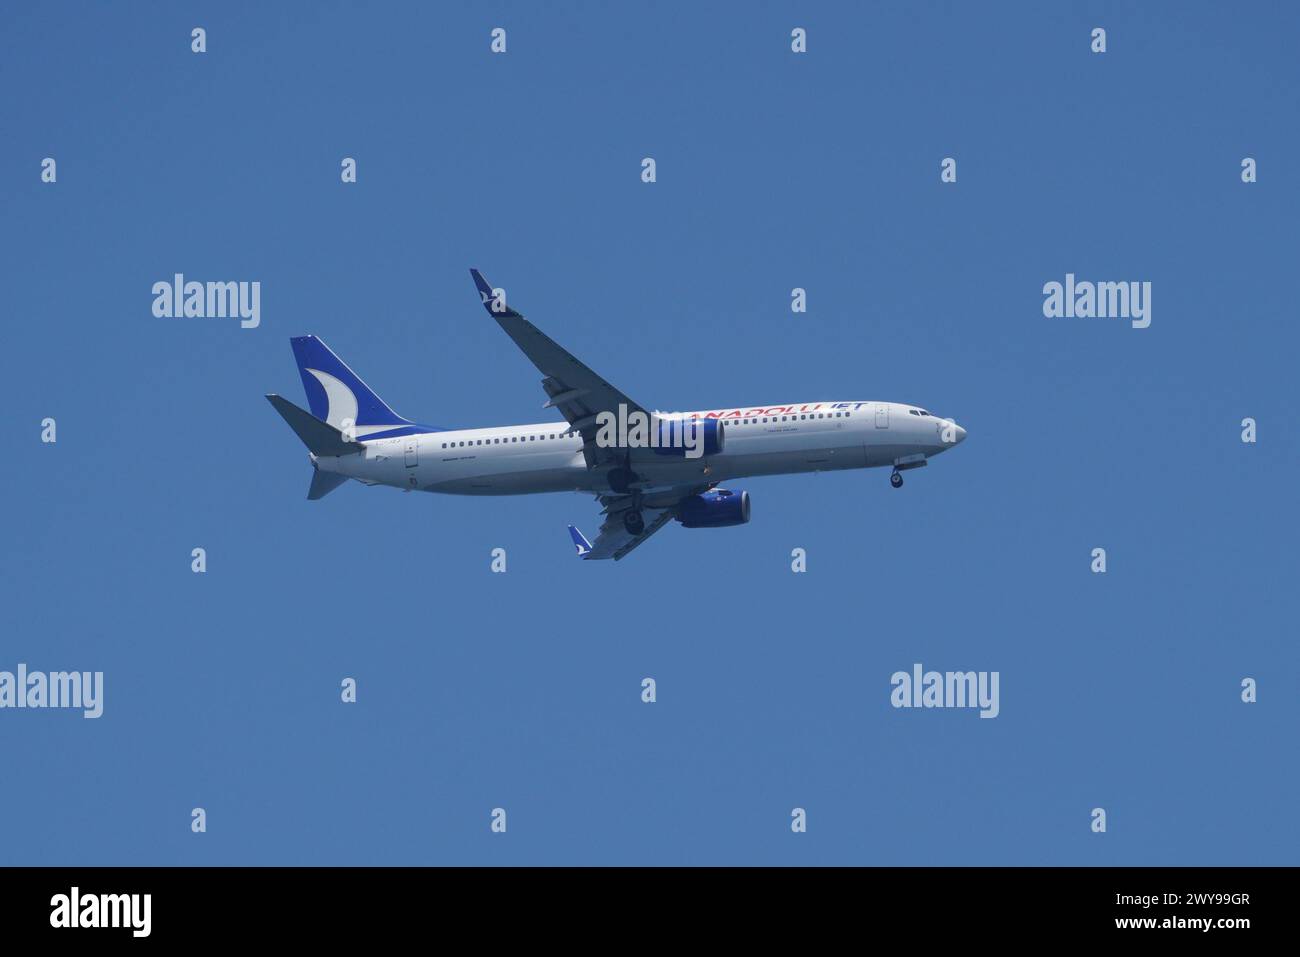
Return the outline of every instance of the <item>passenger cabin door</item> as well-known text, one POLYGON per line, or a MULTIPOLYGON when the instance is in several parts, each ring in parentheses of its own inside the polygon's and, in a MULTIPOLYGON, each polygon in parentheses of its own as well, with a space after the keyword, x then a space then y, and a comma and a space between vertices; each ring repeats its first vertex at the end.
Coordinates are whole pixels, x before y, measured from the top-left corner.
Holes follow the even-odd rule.
POLYGON ((875 411, 875 427, 878 429, 887 429, 889 426, 889 407, 887 403, 877 403, 875 411))
POLYGON ((412 436, 406 439, 405 444, 405 464, 407 468, 412 468, 418 466, 418 447, 416 437, 412 436))

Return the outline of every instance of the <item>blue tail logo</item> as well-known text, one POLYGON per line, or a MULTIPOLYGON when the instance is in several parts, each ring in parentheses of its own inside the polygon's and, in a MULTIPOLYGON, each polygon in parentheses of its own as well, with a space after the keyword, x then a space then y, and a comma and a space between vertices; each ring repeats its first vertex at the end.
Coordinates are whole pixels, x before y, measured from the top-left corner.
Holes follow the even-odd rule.
POLYGON ((371 439, 442 430, 417 424, 397 414, 372 390, 319 338, 310 335, 290 338, 312 415, 355 439, 371 439))

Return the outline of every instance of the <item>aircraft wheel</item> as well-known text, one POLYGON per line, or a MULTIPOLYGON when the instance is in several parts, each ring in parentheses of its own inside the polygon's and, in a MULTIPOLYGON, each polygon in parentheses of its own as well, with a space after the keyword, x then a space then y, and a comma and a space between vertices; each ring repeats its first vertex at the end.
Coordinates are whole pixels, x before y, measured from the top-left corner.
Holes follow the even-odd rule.
POLYGON ((900 488, 903 484, 903 478, 900 472, 894 471, 890 477, 890 483, 895 488, 900 488))
POLYGON ((638 511, 630 509, 624 513, 623 523, 628 533, 634 536, 639 536, 644 531, 645 525, 642 514, 638 511))

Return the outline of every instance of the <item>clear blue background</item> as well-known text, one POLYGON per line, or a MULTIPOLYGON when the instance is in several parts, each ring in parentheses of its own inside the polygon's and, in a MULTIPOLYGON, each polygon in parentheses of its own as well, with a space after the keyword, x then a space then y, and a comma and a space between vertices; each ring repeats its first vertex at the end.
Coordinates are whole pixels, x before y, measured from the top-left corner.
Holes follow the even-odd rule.
POLYGON ((1296 437, 1297 26, 1293 4, 583 4, 6 4, 0 38, 5 503, 0 668, 104 670, 106 711, 98 722, 60 711, 0 712, 0 863, 1297 864, 1296 437), (580 495, 474 500, 350 486, 310 503, 305 451, 261 396, 273 390, 303 402, 287 337, 318 333, 400 412, 422 421, 467 426, 546 420, 538 374, 482 311, 466 269, 477 264, 530 318, 641 403, 675 409, 844 398, 912 402, 961 421, 971 438, 893 491, 884 470, 752 480, 753 523, 722 531, 667 529, 620 564, 574 561, 565 523, 596 529, 596 505, 580 495), (912 666, 1001 671, 1001 716, 891 709, 889 677, 912 666), (1154 323, 1044 319, 1041 287, 1070 270, 1083 279, 1152 281, 1154 323), (178 272, 197 280, 261 280, 263 323, 153 318, 151 285, 178 272), (1259 444, 1239 441, 1243 416, 1259 419, 1259 444), (494 26, 508 28, 508 54, 488 53, 494 26), (1259 183, 1240 183, 1241 157, 1259 160, 1259 183), (43 416, 58 419, 57 446, 38 441, 43 416), (339 703, 343 677, 358 679, 359 704, 339 703), (808 28, 809 53, 790 53, 792 27, 808 28), (1243 676, 1259 680, 1258 704, 1238 700, 1243 676), (944 156, 958 158, 958 184, 939 183, 944 156), (358 159, 359 183, 340 183, 342 157, 358 159), (1109 573, 1089 573, 1095 546, 1109 550, 1109 573), (193 26, 208 29, 208 53, 189 52, 193 26), (658 703, 640 703, 642 677, 658 679, 658 703), (57 185, 39 182, 44 156, 58 159, 57 185), (495 806, 509 811, 507 835, 488 831, 495 806), (808 834, 790 833, 793 807, 808 809, 808 834), (808 289, 807 315, 789 311, 794 286, 808 289), (208 574, 190 573, 193 547, 207 548, 208 574), (207 808, 209 833, 190 833, 194 806, 207 808), (643 156, 658 160, 658 183, 639 181, 643 156), (790 573, 793 547, 808 549, 808 573, 790 573), (488 570, 496 546, 508 548, 508 574, 488 570), (1109 30, 1105 56, 1088 49, 1096 25, 1109 30), (1108 809, 1109 833, 1090 833, 1095 806, 1108 809))

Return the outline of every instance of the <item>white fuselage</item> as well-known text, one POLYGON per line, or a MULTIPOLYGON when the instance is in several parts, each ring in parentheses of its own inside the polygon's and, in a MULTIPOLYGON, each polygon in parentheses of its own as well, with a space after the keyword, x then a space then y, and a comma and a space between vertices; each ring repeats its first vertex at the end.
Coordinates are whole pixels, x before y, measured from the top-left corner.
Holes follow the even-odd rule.
MULTIPOLYGON (((643 456, 632 466, 646 488, 721 482, 743 477, 886 466, 913 467, 965 438, 963 428, 911 405, 876 402, 820 402, 687 413, 686 418, 718 419, 725 427, 725 445, 719 454, 694 458, 664 455, 643 456)), ((550 423, 433 432, 385 439, 361 440, 361 454, 315 458, 317 468, 372 483, 414 490, 470 495, 502 495, 568 491, 610 492, 606 469, 588 469, 581 437, 568 431, 567 423, 550 423)))

